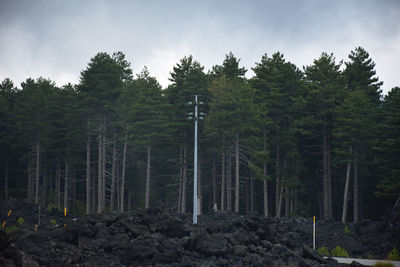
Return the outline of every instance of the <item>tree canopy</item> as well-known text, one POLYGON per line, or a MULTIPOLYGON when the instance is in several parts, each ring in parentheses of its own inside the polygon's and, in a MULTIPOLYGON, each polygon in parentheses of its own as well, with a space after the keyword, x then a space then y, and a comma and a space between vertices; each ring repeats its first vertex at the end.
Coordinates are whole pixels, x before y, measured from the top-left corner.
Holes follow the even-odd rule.
POLYGON ((400 133, 400 87, 394 87, 386 96, 382 95, 382 83, 376 75, 375 63, 365 49, 357 47, 348 55, 348 61, 338 61, 333 54, 323 53, 312 64, 301 69, 286 59, 282 53, 264 54, 252 69, 255 75, 249 77, 246 69, 232 52, 226 54, 224 60, 207 71, 191 54, 184 57, 171 68, 169 87, 163 88, 147 68, 135 75, 122 52, 96 54, 81 72, 79 84, 67 84, 59 87, 50 79, 29 77, 18 87, 8 78, 0 83, 0 157, 1 197, 24 199, 46 207, 68 208, 77 213, 103 212, 107 210, 127 210, 136 207, 149 207, 163 203, 179 213, 192 212, 190 195, 193 185, 193 122, 187 119, 193 108, 188 102, 193 102, 195 94, 203 104, 200 108, 206 119, 199 123, 199 136, 198 191, 200 211, 207 212, 216 206, 219 210, 246 213, 258 211, 266 216, 318 216, 327 219, 346 220, 346 215, 356 223, 365 218, 377 219, 400 196, 400 133), (378 202, 383 208, 379 210, 369 209, 378 202))

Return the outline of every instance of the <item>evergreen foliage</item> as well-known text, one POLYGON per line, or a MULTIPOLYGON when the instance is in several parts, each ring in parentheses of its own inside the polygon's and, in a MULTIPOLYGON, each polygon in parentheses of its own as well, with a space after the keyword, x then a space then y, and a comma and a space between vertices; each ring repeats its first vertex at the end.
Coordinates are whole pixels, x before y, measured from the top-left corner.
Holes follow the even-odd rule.
POLYGON ((253 66, 254 77, 246 78, 246 69, 240 65, 240 60, 231 52, 226 55, 221 65, 215 65, 206 73, 203 66, 191 56, 184 57, 171 69, 169 86, 163 89, 146 67, 135 77, 123 52, 96 54, 81 73, 79 84, 57 87, 53 81, 41 77, 36 79, 28 78, 17 89, 9 78, 0 83, 0 197, 26 199, 46 207, 52 206, 62 210, 62 199, 69 212, 81 212, 86 201, 86 212, 103 212, 107 210, 128 210, 134 207, 149 207, 163 203, 180 213, 191 212, 191 195, 193 184, 193 124, 187 118, 189 112, 193 112, 193 106, 187 104, 197 95, 205 105, 200 106, 200 111, 205 113, 205 122, 199 122, 199 205, 202 213, 209 212, 216 203, 219 210, 246 213, 257 211, 265 216, 315 215, 328 219, 340 219, 343 209, 356 223, 365 218, 377 219, 400 196, 400 87, 395 87, 383 98, 381 88, 382 84, 376 75, 375 64, 365 49, 358 47, 350 53, 348 63, 337 62, 333 54, 324 53, 310 65, 301 69, 285 59, 282 53, 266 54, 253 66), (371 210, 376 203, 384 208, 371 210))

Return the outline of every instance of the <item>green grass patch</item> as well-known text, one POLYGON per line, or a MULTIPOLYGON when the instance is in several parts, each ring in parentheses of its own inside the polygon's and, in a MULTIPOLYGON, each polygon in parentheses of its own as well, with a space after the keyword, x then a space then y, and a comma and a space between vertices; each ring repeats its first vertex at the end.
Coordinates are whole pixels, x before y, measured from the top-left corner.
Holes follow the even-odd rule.
POLYGON ((391 263, 387 262, 377 262, 372 266, 375 267, 393 267, 395 266, 391 263))
POLYGON ((329 251, 326 247, 322 246, 319 248, 318 249, 318 253, 323 256, 328 256, 330 255, 329 251))
POLYGON ((6 226, 5 229, 6 233, 8 233, 18 230, 18 228, 15 224, 14 226, 6 226))
POLYGON ((347 250, 339 246, 335 247, 331 252, 331 256, 336 257, 349 257, 349 254, 347 250))

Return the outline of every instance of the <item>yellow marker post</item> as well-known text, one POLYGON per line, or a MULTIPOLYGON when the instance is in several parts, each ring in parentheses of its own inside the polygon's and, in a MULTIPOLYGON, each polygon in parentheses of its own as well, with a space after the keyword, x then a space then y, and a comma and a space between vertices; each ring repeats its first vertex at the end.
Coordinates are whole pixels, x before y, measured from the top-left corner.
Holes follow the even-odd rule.
POLYGON ((6 218, 2 225, 2 229, 5 227, 6 223, 6 222, 12 211, 12 209, 10 209, 7 216, 7 220, 6 218))
MULTIPOLYGON (((67 208, 64 208, 64 216, 68 215, 67 214, 67 208)), ((64 222, 64 228, 66 228, 66 224, 64 222)))
POLYGON ((313 248, 315 251, 315 216, 313 216, 313 248))

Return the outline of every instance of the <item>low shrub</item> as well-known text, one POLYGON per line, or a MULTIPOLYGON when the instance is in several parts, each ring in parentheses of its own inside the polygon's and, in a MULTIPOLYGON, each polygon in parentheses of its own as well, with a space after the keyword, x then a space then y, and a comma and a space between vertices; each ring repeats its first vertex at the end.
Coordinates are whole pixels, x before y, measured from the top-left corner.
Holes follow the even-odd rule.
POLYGON ((393 247, 393 248, 388 256, 388 260, 399 261, 400 261, 400 258, 399 253, 396 247, 393 247))
POLYGON ((346 234, 346 235, 351 233, 350 228, 346 225, 345 224, 344 230, 344 234, 346 234))
POLYGON ((55 219, 51 219, 50 222, 52 226, 55 226, 57 223, 55 219))
POLYGON ((6 225, 5 230, 7 233, 12 232, 18 230, 18 228, 15 224, 14 226, 7 226, 6 225))
POLYGON ((338 257, 349 257, 349 254, 347 250, 339 246, 335 247, 331 252, 331 256, 338 257))
POLYGON ((19 217, 17 220, 18 225, 20 225, 24 223, 24 218, 23 217, 19 217))
POLYGON ((322 246, 319 248, 318 249, 318 253, 323 256, 329 256, 329 254, 330 254, 328 249, 326 247, 322 246))
POLYGON ((377 262, 372 266, 375 267, 393 267, 395 266, 391 263, 387 262, 377 262))

